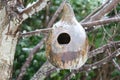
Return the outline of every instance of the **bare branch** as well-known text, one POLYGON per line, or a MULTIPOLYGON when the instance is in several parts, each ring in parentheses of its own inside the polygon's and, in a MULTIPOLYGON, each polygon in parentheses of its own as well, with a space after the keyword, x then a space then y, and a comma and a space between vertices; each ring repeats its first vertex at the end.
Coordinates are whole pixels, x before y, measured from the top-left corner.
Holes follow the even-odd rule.
POLYGON ((54 14, 51 20, 48 25, 48 28, 50 28, 53 24, 56 19, 62 10, 64 5, 66 1, 67 0, 63 0, 63 2, 61 3, 59 7, 54 14))
MULTIPOLYGON (((117 5, 117 3, 115 3, 116 2, 118 1, 119 2, 119 0, 115 0, 114 1, 112 0, 111 2, 112 2, 112 4, 111 5, 110 4, 107 4, 108 5, 103 8, 99 11, 95 15, 91 17, 91 19, 90 20, 95 20, 99 18, 99 19, 106 14, 104 12, 102 13, 102 11, 101 10, 104 10, 107 13, 107 12, 110 12, 108 11, 109 9, 107 8, 107 6, 116 6, 117 5), (99 14, 99 16, 96 17, 96 15, 98 15, 99 14), (113 3, 114 2, 114 5, 112 5, 113 3), (100 12, 101 12, 101 15, 100 12)), ((47 72, 46 73, 44 72, 44 73, 41 73, 42 70, 46 69, 45 71, 47 71, 47 69, 49 69, 49 67, 52 69, 50 71, 52 72, 52 71, 57 70, 52 67, 49 66, 47 62, 44 66, 46 66, 46 67, 41 67, 38 72, 34 75, 34 77, 32 78, 34 80, 34 77, 42 78, 37 76, 43 76, 43 78, 45 78, 47 74, 47 72), (48 66, 47 66, 48 65, 48 66), (38 74, 39 73, 39 74, 38 74)), ((82 69, 84 70, 89 70, 90 68, 96 67, 96 66, 98 63, 101 63, 105 61, 108 59, 108 60, 111 59, 111 56, 108 56, 107 59, 105 58, 105 60, 103 60, 101 62, 98 62, 94 64, 91 64, 91 65, 85 65, 84 68, 80 68, 80 70, 82 71, 82 69)), ((63 4, 61 4, 61 7, 59 7, 60 10, 58 10, 56 12, 52 19, 51 19, 50 23, 48 24, 48 27, 51 27, 53 24, 56 18, 56 16, 58 16, 59 13, 60 13, 60 10, 62 10, 63 4), (58 14, 57 13, 58 13, 58 14)), ((101 49, 98 49, 98 53, 94 53, 94 50, 93 53, 90 54, 91 57, 97 55, 100 52, 100 50, 102 51, 104 51, 105 49, 103 49, 104 47, 101 47, 101 49)), ((101 23, 97 22, 97 23, 94 23, 94 25, 99 23, 99 25, 102 24, 102 22, 100 22, 101 23)), ((109 44, 109 46, 113 46, 109 44)), ((27 15, 27 17, 29 16, 27 15)), ((102 65, 102 64, 99 64, 102 65)), ((26 16, 26 15, 25 15, 26 16)), ((26 18, 25 18, 26 19, 26 18)), ((109 22, 109 21, 108 22, 109 22)), ((89 23, 90 24, 90 23, 89 23)), ((120 45, 119 45, 120 46, 120 45)), ((108 46, 107 46, 108 47, 108 46)), ((105 47, 106 48, 106 47, 105 47)))
MULTIPOLYGON (((119 53, 120 49, 117 50, 115 52, 109 56, 103 59, 104 59, 92 64, 90 64, 89 65, 87 64, 82 67, 79 69, 80 73, 81 71, 87 71, 91 69, 95 69, 101 66, 101 65, 103 65, 104 63, 106 63, 109 61, 113 58, 117 56, 120 55, 119 53), (116 53, 114 54, 114 53, 116 53), (118 52, 118 53, 117 52, 118 52)), ((98 48, 97 49, 93 50, 92 51, 88 52, 88 56, 89 56, 89 58, 92 58, 93 56, 96 56, 97 54, 99 54, 99 53, 103 53, 106 49, 108 49, 108 48, 113 48, 114 46, 116 46, 116 48, 119 48, 120 47, 120 41, 116 41, 116 42, 111 42, 107 44, 102 46, 102 47, 98 48)), ((74 70, 69 74, 66 77, 69 76, 70 78, 71 74, 73 74, 73 73, 77 73, 78 71, 74 71, 74 70)), ((52 72, 56 71, 55 67, 54 69, 51 69, 51 74, 52 72)), ((37 77, 37 76, 40 76, 43 75, 42 73, 39 75, 37 74, 37 75, 35 74, 35 76, 37 77)), ((46 74, 47 74, 46 77, 48 75, 46 70, 46 74)), ((40 73, 40 70, 37 73, 40 73)), ((48 65, 47 63, 46 65, 48 65)), ((46 66, 49 67, 49 66, 46 66)), ((50 74, 49 74, 50 75, 50 74)), ((44 76, 45 76, 45 75, 44 76)), ((65 78, 66 79, 66 78, 65 78)), ((34 79, 33 79, 34 80, 34 79)), ((68 80, 68 79, 67 80, 68 80)))
MULTIPOLYGON (((118 63, 116 62, 114 58, 112 60, 113 65, 120 71, 120 67, 118 63)), ((107 54, 110 55, 112 54, 109 54, 113 52, 112 51, 109 47, 106 51, 107 54)), ((116 48, 116 46, 114 45, 115 50, 116 48)))
MULTIPOLYGON (((106 2, 97 9, 94 11, 92 12, 94 13, 92 13, 86 17, 86 18, 81 21, 81 23, 84 22, 90 22, 91 26, 92 27, 86 26, 84 26, 86 30, 86 31, 90 31, 97 28, 97 26, 92 26, 91 22, 94 21, 99 20, 104 16, 114 9, 114 7, 118 6, 117 5, 120 1, 120 0, 107 0, 106 2)), ((106 24, 106 23, 105 22, 105 24, 106 24)), ((94 25, 95 25, 95 24, 94 23, 94 25)), ((96 23, 96 25, 97 25, 97 24, 96 23)))
POLYGON ((120 66, 119 65, 115 60, 114 58, 112 61, 117 69, 120 71, 120 66))
MULTIPOLYGON (((72 72, 68 74, 64 77, 66 79, 64 80, 68 80, 73 76, 71 75, 82 71, 87 71, 93 69, 99 68, 101 65, 105 64, 112 59, 112 58, 117 56, 120 55, 119 53, 120 49, 119 47, 120 47, 120 41, 115 41, 117 42, 112 42, 102 46, 102 47, 96 49, 89 52, 88 51, 89 56, 88 54, 89 58, 93 58, 92 57, 97 55, 98 54, 105 52, 105 50, 116 47, 118 47, 119 49, 114 52, 107 57, 99 61, 92 64, 87 64, 85 65, 81 68, 79 69, 81 70, 77 71, 73 70, 72 72), (118 54, 113 54, 116 53, 118 54), (110 60, 109 61, 109 59, 110 59, 110 60)), ((119 67, 118 64, 117 67, 119 67)))
POLYGON ((111 1, 100 10, 95 14, 92 16, 90 21, 92 21, 100 19, 106 14, 113 10, 116 5, 117 7, 117 5, 120 1, 120 0, 109 0, 111 1))
POLYGON ((34 31, 23 33, 20 34, 20 37, 27 37, 40 34, 40 33, 44 33, 48 32, 52 30, 52 28, 46 28, 44 29, 38 29, 34 31))
POLYGON ((44 7, 45 9, 45 7, 49 1, 50 0, 38 0, 35 2, 30 6, 25 8, 20 14, 21 18, 22 16, 22 21, 23 21, 29 17, 30 17, 35 13, 41 11, 44 7))
POLYGON ((90 19, 95 13, 96 15, 96 11, 97 12, 100 10, 111 1, 109 0, 106 1, 106 2, 96 9, 94 11, 81 21, 81 23, 87 22, 91 20, 90 19))
MULTIPOLYGON (((38 71, 33 77, 32 80, 35 80, 35 78, 39 78, 39 79, 47 77, 45 76, 47 75, 40 73, 42 74, 37 74, 44 71, 42 70, 45 70, 44 72, 48 71, 46 70, 49 69, 49 66, 51 69, 51 73, 52 72, 56 70, 57 69, 52 67, 52 69, 49 65, 48 63, 44 65, 42 65, 47 67, 41 67, 38 71), (42 77, 43 75, 45 77, 42 77), (41 77, 39 77, 40 75, 41 77)), ((51 27, 58 16, 60 12, 61 12, 66 1, 67 0, 63 0, 59 7, 56 11, 48 25, 48 28, 51 27)))
MULTIPOLYGON (((42 40, 41 41, 41 42, 36 45, 31 52, 23 66, 22 65, 21 71, 17 79, 17 80, 21 80, 25 73, 26 73, 26 69, 29 67, 30 63, 32 60, 34 55, 39 49, 43 44, 43 43, 46 39, 46 37, 42 40), (38 47, 38 45, 39 45, 39 46, 38 47)), ((48 27, 52 27, 50 26, 53 25, 54 21, 55 21, 61 11, 63 7, 63 5, 64 5, 66 0, 63 0, 63 1, 60 6, 56 11, 48 25, 48 27)), ((43 70, 45 68, 43 67, 39 70, 43 70)), ((36 74, 33 76, 36 76, 37 72, 36 74)), ((39 32, 39 31, 38 30, 38 32, 39 32)), ((40 73, 40 75, 41 75, 41 74, 40 73)), ((44 74, 43 73, 43 75, 44 75, 44 74)))
MULTIPOLYGON (((120 55, 119 51, 120 53, 120 48, 119 48, 116 50, 111 54, 105 58, 99 61, 92 64, 83 66, 84 70, 88 70, 95 69, 98 67, 99 67, 104 64, 110 61, 117 56, 120 55)), ((80 67, 79 71, 83 71, 82 67, 81 69, 80 67)))
MULTIPOLYGON (((92 27, 96 28, 96 26, 101 25, 102 25, 114 22, 120 22, 120 17, 112 17, 114 18, 103 19, 95 21, 89 22, 81 23, 81 25, 88 28, 88 29, 92 27)), ((86 28, 85 27, 85 29, 86 29, 86 28)))
POLYGON ((52 72, 56 71, 56 68, 53 66, 47 61, 42 65, 42 66, 32 78, 31 80, 40 80, 38 79, 45 80, 43 79, 47 76, 46 75, 51 73, 52 72))
POLYGON ((119 51, 120 53, 120 48, 118 48, 118 49, 108 56, 101 60, 92 64, 87 64, 82 67, 78 70, 74 70, 70 73, 65 76, 65 80, 69 80, 70 79, 72 74, 75 74, 79 72, 86 71, 90 71, 92 68, 92 70, 100 67, 108 62, 109 62, 118 55, 120 55, 119 51))
POLYGON ((36 54, 41 47, 42 49, 43 44, 46 39, 47 38, 43 38, 31 51, 30 54, 26 60, 26 61, 23 65, 21 69, 20 73, 16 80, 22 80, 22 79, 26 72, 26 70, 29 66, 35 54, 35 52, 36 54))
MULTIPOLYGON (((100 25, 102 25, 107 24, 113 22, 120 22, 120 17, 112 17, 114 18, 110 18, 102 20, 95 21, 83 23, 80 24, 84 27, 88 27, 89 28, 85 28, 87 32, 88 31, 90 30, 88 29, 94 26, 96 29, 97 27, 95 26, 100 25)), ((38 29, 34 31, 23 33, 20 34, 20 37, 27 37, 40 34, 40 33, 44 33, 48 32, 52 30, 52 28, 45 28, 47 29, 38 29)), ((48 27, 50 27, 52 25, 51 22, 48 24, 48 27)), ((53 21, 52 23, 54 23, 53 21)), ((54 19, 55 19, 55 18, 54 17, 54 19)), ((52 21, 52 20, 51 19, 51 21, 52 21)))
POLYGON ((96 49, 89 52, 88 53, 89 58, 90 58, 100 53, 103 53, 106 49, 110 48, 114 48, 114 45, 117 49, 118 48, 120 47, 120 41, 114 41, 116 42, 111 42, 96 49))

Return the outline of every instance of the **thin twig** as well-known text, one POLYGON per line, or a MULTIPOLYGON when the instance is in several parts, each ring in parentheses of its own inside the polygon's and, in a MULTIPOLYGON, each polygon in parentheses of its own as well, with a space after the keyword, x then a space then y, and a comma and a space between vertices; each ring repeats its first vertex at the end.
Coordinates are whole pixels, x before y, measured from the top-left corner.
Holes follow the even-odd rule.
MULTIPOLYGON (((87 71, 88 70, 94 69, 99 67, 105 63, 107 63, 107 61, 110 61, 109 59, 111 59, 111 56, 113 58, 116 57, 116 55, 118 56, 118 55, 120 55, 119 53, 120 49, 116 50, 114 53, 107 57, 102 60, 101 60, 92 64, 89 64, 89 65, 87 64, 84 66, 80 68, 80 73, 81 71, 87 71), (115 52, 118 52, 117 54, 115 52), (112 55, 114 55, 113 57, 112 55), (114 54, 115 53, 115 54, 114 54), (105 62, 106 61, 106 62, 105 62)), ((89 59, 92 58, 93 56, 96 56, 97 54, 99 54, 99 53, 103 53, 105 50, 109 48, 113 48, 114 46, 116 46, 116 48, 119 48, 120 47, 120 41, 116 41, 116 42, 111 42, 107 44, 102 46, 101 47, 91 51, 90 52, 88 52, 89 59)), ((78 71, 79 72, 78 70, 76 71, 73 70, 71 71, 72 72, 66 75, 64 78, 65 78, 65 80, 69 80, 72 74, 76 73, 78 71), (66 79, 67 78, 67 79, 66 79)), ((51 74, 53 72, 57 69, 55 69, 53 70, 51 69, 51 74)), ((50 75, 50 74, 48 74, 45 76, 50 75)), ((46 71, 46 73, 48 72, 46 71)), ((39 71, 38 71, 39 72, 39 71)), ((40 75, 39 75, 40 76, 40 75)))
MULTIPOLYGON (((120 67, 118 63, 116 62, 114 58, 112 60, 113 65, 120 71, 120 67)), ((112 53, 112 51, 109 47, 106 51, 107 51, 108 55, 112 55, 109 53, 112 53)), ((113 45, 115 49, 117 48, 115 47, 117 46, 113 45)), ((118 51, 118 53, 119 53, 119 52, 118 51)))
POLYGON ((78 70, 75 70, 68 74, 64 77, 64 80, 69 80, 70 79, 72 74, 75 74, 79 72, 85 71, 89 71, 100 67, 108 62, 109 62, 118 55, 120 55, 119 52, 120 52, 120 48, 118 48, 118 49, 108 56, 103 59, 92 64, 87 64, 82 67, 78 70))
POLYGON ((38 80, 39 79, 44 80, 44 79, 46 76, 47 75, 51 73, 52 72, 56 71, 56 68, 53 66, 52 66, 47 60, 37 72, 36 75, 35 75, 30 79, 33 80, 38 80), (47 72, 46 73, 46 71, 47 71, 47 72), (40 74, 41 74, 41 75, 40 76, 40 74), (44 74, 44 75, 43 76, 43 74, 44 74))
POLYGON ((29 37, 35 35, 37 35, 41 33, 47 33, 53 29, 51 28, 47 28, 43 29, 37 29, 37 30, 24 33, 22 33, 21 32, 20 37, 29 37))
POLYGON ((120 66, 119 65, 115 60, 114 58, 112 61, 117 69, 120 71, 120 66))
POLYGON ((114 45, 117 49, 118 48, 120 47, 120 41, 113 41, 115 42, 111 42, 96 49, 89 52, 88 53, 89 58, 90 58, 97 55, 97 54, 102 53, 107 49, 110 48, 114 48, 114 45))
POLYGON ((67 0, 63 0, 63 2, 61 3, 59 7, 54 14, 52 18, 48 24, 48 28, 50 28, 53 24, 56 19, 61 12, 66 1, 67 0))
MULTIPOLYGON (((89 27, 85 30, 88 31, 90 30, 88 29, 94 26, 96 28, 97 25, 102 25, 107 24, 113 22, 120 22, 120 17, 112 17, 114 18, 109 18, 107 19, 94 21, 90 22, 82 23, 80 24, 84 27, 89 27)), ((35 31, 28 32, 20 34, 20 37, 27 37, 40 34, 40 33, 44 33, 48 32, 52 30, 52 28, 45 28, 47 29, 39 29, 35 31)), ((50 21, 50 23, 49 22, 48 27, 50 27, 52 24, 51 23, 55 21, 50 21)), ((52 18, 53 20, 56 18, 52 18)), ((58 13, 57 14, 58 16, 58 13)), ((55 16, 56 16, 56 15, 55 14, 55 16)))
MULTIPOLYGON (((80 22, 82 23, 83 22, 89 22, 99 20, 104 16, 106 16, 104 15, 108 13, 112 10, 113 10, 114 7, 117 6, 117 5, 120 1, 120 0, 109 0, 107 1, 106 2, 106 3, 99 7, 99 8, 89 15, 84 19, 80 22), (95 12, 96 12, 96 13, 95 14, 95 12)), ((85 31, 93 31, 91 30, 95 29, 99 27, 95 27, 94 25, 90 27, 86 27, 85 25, 85 29, 88 29, 85 31)))
POLYGON ((35 52, 36 54, 41 47, 42 49, 43 44, 46 39, 47 38, 43 38, 30 52, 30 54, 26 60, 26 61, 23 65, 21 69, 20 73, 16 80, 22 80, 22 79, 26 72, 26 70, 29 66, 35 54, 35 52))
POLYGON ((102 9, 97 12, 91 17, 90 21, 93 21, 101 19, 105 14, 107 14, 114 9, 115 5, 116 7, 117 5, 120 1, 120 0, 110 0, 109 3, 106 4, 102 9))
POLYGON ((81 21, 81 23, 87 22, 91 20, 90 19, 95 13, 96 15, 96 11, 97 12, 100 10, 111 1, 109 0, 106 1, 106 2, 96 9, 90 14, 81 21))
MULTIPOLYGON (((91 58, 96 55, 100 53, 103 53, 105 50, 109 48, 113 48, 115 45, 116 47, 120 47, 120 41, 116 41, 116 42, 110 42, 110 43, 108 43, 108 44, 104 45, 101 47, 96 49, 95 50, 91 51, 88 53, 89 55, 88 56, 89 56, 89 58, 91 58), (114 45, 114 46, 113 46, 114 45)), ((88 67, 88 65, 84 67, 86 69, 86 68, 90 68, 86 70, 89 70, 89 69, 95 69, 95 68, 98 68, 95 66, 95 64, 98 65, 99 64, 99 66, 98 67, 100 67, 100 65, 103 65, 98 63, 101 63, 101 61, 102 61, 102 63, 105 62, 105 60, 109 59, 110 57, 112 57, 111 55, 109 57, 106 57, 106 58, 98 62, 94 63, 94 64, 91 64, 91 66, 88 67), (91 67, 92 66, 92 67, 91 67)), ((73 71, 67 75, 65 76, 65 80, 69 80, 70 79, 72 74, 74 74, 75 71, 73 71)), ((85 70, 83 68, 80 68, 80 70, 85 70)), ((113 53, 112 55, 114 55, 113 53)), ((120 49, 118 50, 119 51, 120 49)), ((115 57, 115 56, 112 56, 115 57)), ((119 53, 118 53, 119 54, 119 53)), ((117 55, 117 54, 116 54, 117 55)))
POLYGON ((81 23, 82 26, 85 27, 86 31, 91 31, 90 27, 91 29, 93 26, 93 29, 99 28, 96 26, 101 25, 103 25, 108 24, 114 22, 120 22, 120 17, 112 17, 114 18, 103 19, 89 22, 81 23))

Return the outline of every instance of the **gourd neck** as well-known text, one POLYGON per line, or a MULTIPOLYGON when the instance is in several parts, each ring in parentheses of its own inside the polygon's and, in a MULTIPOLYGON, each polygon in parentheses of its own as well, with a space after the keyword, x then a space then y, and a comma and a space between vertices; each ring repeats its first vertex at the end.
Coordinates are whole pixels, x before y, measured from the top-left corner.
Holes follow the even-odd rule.
POLYGON ((61 20, 64 21, 68 21, 76 17, 75 16, 75 15, 73 10, 70 4, 66 3, 65 4, 63 8, 63 12, 61 20))

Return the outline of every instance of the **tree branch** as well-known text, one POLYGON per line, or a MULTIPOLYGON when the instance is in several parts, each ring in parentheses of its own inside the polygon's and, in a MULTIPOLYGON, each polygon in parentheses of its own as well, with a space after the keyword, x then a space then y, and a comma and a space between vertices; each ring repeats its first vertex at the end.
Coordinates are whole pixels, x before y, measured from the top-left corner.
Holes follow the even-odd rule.
POLYGON ((107 0, 106 2, 96 9, 90 14, 81 21, 81 23, 82 23, 90 21, 90 19, 95 13, 96 15, 96 11, 97 12, 100 10, 112 0, 107 0))
MULTIPOLYGON (((102 25, 114 22, 120 22, 120 17, 112 17, 114 18, 109 18, 107 19, 94 21, 90 22, 80 23, 85 29, 87 31, 91 31, 91 29, 89 28, 93 27, 95 28, 93 29, 98 28, 95 26, 100 25, 102 25), (88 28, 86 28, 87 26, 88 28)), ((52 28, 48 28, 44 29, 38 29, 35 31, 34 31, 23 33, 20 34, 20 37, 25 37, 41 34, 39 33, 44 33, 48 32, 52 30, 52 28)), ((50 22, 48 25, 48 27, 52 26, 52 24, 50 24, 55 22, 51 22, 52 21, 53 21, 52 19, 50 22)), ((54 18, 53 17, 53 19, 54 19, 54 18)))
MULTIPOLYGON (((96 56, 97 54, 99 54, 99 53, 104 53, 105 50, 109 48, 113 48, 114 46, 119 49, 114 52, 113 52, 113 54, 112 54, 104 59, 103 59, 97 62, 92 64, 89 64, 89 65, 87 64, 82 67, 79 70, 81 72, 81 71, 86 71, 91 69, 96 69, 96 68, 99 68, 100 66, 104 64, 105 61, 107 63, 107 61, 110 61, 112 58, 117 56, 120 55, 118 51, 120 51, 120 48, 119 47, 120 47, 120 41, 111 42, 105 45, 104 45, 101 47, 91 51, 92 51, 88 52, 88 56, 89 56, 89 58, 92 58, 93 56, 96 56), (115 53, 115 52, 118 52, 118 53, 115 53), (115 54, 114 53, 115 53, 115 54), (110 60, 109 60, 110 59, 110 60)), ((44 74, 41 73, 40 72, 42 72, 42 71, 38 70, 37 74, 33 75, 37 77, 38 76, 38 77, 42 75, 44 75, 44 78, 45 78, 45 76, 47 76, 50 75, 50 73, 54 72, 54 71, 56 71, 56 68, 51 68, 51 72, 47 72, 47 70, 44 72, 44 74), (45 72, 46 72, 46 75, 45 75, 45 72), (39 76, 38 73, 40 73, 39 76), (47 74, 47 73, 49 73, 47 74)), ((68 76, 69 75, 69 76, 75 72, 76 73, 76 71, 73 70, 70 74, 67 75, 68 76)), ((46 65, 48 65, 47 67, 49 67, 49 65, 50 63, 47 64, 46 65)), ((68 78, 67 80, 69 80, 68 78)), ((34 79, 31 79, 34 80, 34 79)), ((37 79, 37 80, 39 80, 37 79)), ((44 66, 45 66, 45 65, 44 66)))
POLYGON ((21 69, 20 73, 16 80, 22 80, 22 79, 26 72, 26 70, 29 66, 33 58, 35 53, 37 53, 40 48, 42 48, 43 44, 46 39, 47 38, 43 38, 31 51, 30 54, 26 60, 26 61, 23 65, 21 69))
POLYGON ((32 78, 31 80, 37 80, 41 79, 39 80, 44 80, 44 79, 46 76, 47 75, 51 73, 52 72, 56 71, 56 68, 53 66, 47 61, 42 65, 42 66, 32 78), (47 71, 47 72, 46 73, 46 71, 47 71))
POLYGON ((109 3, 104 6, 104 7, 91 17, 90 21, 92 21, 100 19, 106 14, 113 10, 114 7, 117 6, 117 5, 120 1, 120 0, 110 0, 109 3))
POLYGON ((112 61, 116 68, 120 71, 120 68, 119 64, 115 61, 115 59, 112 60, 112 61))
MULTIPOLYGON (((103 14, 106 14, 104 12, 103 13, 101 13, 102 11, 100 10, 100 11, 99 11, 95 14, 95 16, 92 16, 90 20, 95 20, 99 18, 100 19, 102 16, 105 16, 103 14), (99 16, 97 18, 96 15, 98 15, 99 14, 99 16), (101 14, 99 14, 100 12, 101 14)), ((41 76, 41 75, 45 77, 46 75, 45 73, 42 73, 40 75, 37 74, 40 73, 40 71, 44 69, 44 67, 40 68, 40 70, 34 76, 41 76)), ((112 2, 112 4, 111 5, 113 6, 116 6, 117 4, 112 5, 113 4, 113 2, 115 2, 120 0, 114 0, 114 1, 112 0, 111 2, 112 2)), ((107 11, 109 12, 108 10, 109 10, 106 6, 104 9, 101 10, 104 10, 106 13, 107 11)), ((47 68, 45 71, 46 71, 47 74, 47 70, 50 67, 49 65, 47 66, 47 64, 46 65, 47 67, 46 68, 47 68)), ((53 22, 51 21, 53 23, 55 19, 52 19, 53 20, 53 22)), ((54 69, 54 68, 51 69, 53 72, 54 70, 52 70, 52 69, 54 69)), ((94 23, 94 24, 98 24, 98 23, 94 23)), ((107 4, 108 6, 110 6, 110 4, 109 5, 107 4)), ((89 54, 92 55, 92 54, 89 54)), ((58 10, 58 11, 60 11, 58 10)), ((25 16, 26 16, 26 15, 25 16)), ((28 16, 27 16, 28 17, 28 16)), ((50 23, 51 24, 51 23, 50 23)), ((90 24, 90 23, 89 23, 90 24)), ((51 25, 50 25, 51 26, 51 25)), ((95 54, 94 54, 95 55, 95 54)), ((97 54, 96 54, 97 55, 97 54)), ((34 77, 33 78, 34 78, 34 77)), ((40 77, 39 78, 40 78, 40 77)))
POLYGON ((48 28, 52 27, 53 24, 56 19, 61 12, 66 1, 67 0, 63 0, 59 7, 54 14, 52 18, 48 24, 48 28))
POLYGON ((52 28, 47 28, 43 29, 38 29, 34 31, 27 32, 23 33, 21 33, 19 37, 26 37, 30 36, 37 35, 41 33, 46 33, 52 30, 52 28))
POLYGON ((65 76, 65 80, 69 80, 71 78, 72 74, 75 74, 79 72, 86 71, 90 71, 92 68, 92 70, 100 67, 108 62, 111 62, 112 59, 119 55, 120 55, 119 51, 120 53, 120 48, 118 48, 118 49, 108 56, 103 59, 92 64, 87 64, 82 67, 78 70, 74 70, 70 73, 65 76))
POLYGON ((27 6, 24 10, 23 8, 23 11, 20 12, 20 16, 22 17, 22 21, 26 20, 29 16, 30 17, 35 13, 41 11, 44 7, 45 9, 45 7, 49 1, 50 0, 38 0, 32 4, 28 7, 27 6))
POLYGON ((96 49, 89 52, 88 53, 89 58, 90 58, 97 55, 97 54, 102 53, 107 49, 110 48, 115 48, 113 47, 119 48, 120 46, 120 41, 113 41, 115 42, 111 42, 96 49))
MULTIPOLYGON (((46 76, 46 74, 44 74, 48 71, 49 67, 51 68, 50 72, 49 72, 47 73, 49 76, 50 73, 51 71, 52 72, 56 70, 56 68, 52 67, 50 67, 51 64, 47 62, 36 72, 38 73, 34 73, 36 74, 30 79, 35 80, 37 80, 42 78, 43 80, 46 76), (40 73, 43 72, 45 73, 40 73)), ((48 28, 51 27, 58 16, 60 12, 61 12, 66 1, 67 0, 63 0, 59 7, 56 11, 48 25, 48 28)))
POLYGON ((114 18, 103 19, 95 21, 87 22, 81 23, 81 24, 87 31, 92 27, 94 27, 94 29, 97 28, 98 25, 103 25, 114 22, 120 22, 120 17, 112 17, 114 18))
MULTIPOLYGON (((27 59, 23 66, 22 65, 21 71, 17 79, 17 80, 21 80, 26 72, 26 70, 29 66, 31 61, 32 61, 34 55, 39 49, 43 44, 43 43, 46 39, 46 37, 42 40, 41 41, 41 42, 36 45, 31 52, 33 53, 30 53, 30 54, 27 59), (40 46, 37 46, 38 45, 40 46)), ((65 5, 66 0, 63 0, 63 1, 60 6, 56 11, 51 20, 48 24, 48 27, 52 27, 50 26, 53 25, 54 21, 55 21, 59 14, 62 10, 64 3, 65 5)), ((44 67, 43 67, 41 68, 40 69, 40 70, 44 70, 44 67)), ((38 76, 42 75, 42 76, 45 74, 41 74, 38 76)), ((34 75, 35 76, 36 76, 38 72, 34 75)), ((34 32, 33 32, 33 33, 37 34, 34 32)), ((46 66, 49 67, 49 65, 46 66)), ((32 33, 27 33, 30 34, 32 33)), ((39 30, 38 32, 40 32, 39 30)))
MULTIPOLYGON (((113 8, 117 6, 117 5, 120 1, 118 0, 107 0, 106 2, 97 9, 94 11, 92 12, 94 13, 92 13, 86 17, 86 18, 81 21, 81 23, 84 22, 85 23, 86 22, 90 22, 94 21, 99 20, 104 16, 106 15, 104 14, 108 14, 111 10, 112 12, 113 8)), ((96 26, 91 27, 85 26, 84 26, 86 30, 86 31, 90 31, 97 28, 96 26)))

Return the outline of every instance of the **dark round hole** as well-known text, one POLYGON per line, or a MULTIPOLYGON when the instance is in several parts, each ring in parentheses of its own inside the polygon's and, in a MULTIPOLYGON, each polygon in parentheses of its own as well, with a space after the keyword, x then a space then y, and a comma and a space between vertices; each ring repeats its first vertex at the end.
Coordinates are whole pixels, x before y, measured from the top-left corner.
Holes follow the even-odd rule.
POLYGON ((70 35, 66 33, 62 33, 58 36, 57 40, 59 44, 68 44, 70 41, 70 35))

